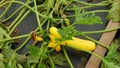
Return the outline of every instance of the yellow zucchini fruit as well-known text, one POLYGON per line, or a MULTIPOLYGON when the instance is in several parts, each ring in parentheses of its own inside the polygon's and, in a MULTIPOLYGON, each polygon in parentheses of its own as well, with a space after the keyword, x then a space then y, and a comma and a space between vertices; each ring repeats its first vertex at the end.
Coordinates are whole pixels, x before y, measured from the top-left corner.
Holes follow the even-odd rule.
POLYGON ((87 40, 82 39, 74 37, 73 36, 72 40, 66 40, 65 42, 66 46, 68 46, 77 50, 82 50, 83 49, 91 51, 95 50, 96 46, 94 42, 87 40))
MULTIPOLYGON (((72 40, 66 40, 66 41, 61 42, 61 45, 65 45, 68 46, 77 50, 80 50, 81 51, 83 49, 83 50, 89 50, 89 51, 92 51, 95 50, 96 47, 95 43, 91 41, 88 40, 84 40, 84 39, 76 38, 76 37, 73 37, 72 40)), ((57 32, 57 28, 56 27, 52 27, 50 28, 50 34, 49 36, 51 40, 50 44, 48 45, 48 47, 54 48, 57 42, 55 42, 55 38, 62 38, 61 35, 57 32), (52 44, 50 45, 50 44, 52 44)), ((60 51, 61 49, 59 44, 56 49, 57 51, 60 51), (58 50, 57 49, 58 49, 58 50)))

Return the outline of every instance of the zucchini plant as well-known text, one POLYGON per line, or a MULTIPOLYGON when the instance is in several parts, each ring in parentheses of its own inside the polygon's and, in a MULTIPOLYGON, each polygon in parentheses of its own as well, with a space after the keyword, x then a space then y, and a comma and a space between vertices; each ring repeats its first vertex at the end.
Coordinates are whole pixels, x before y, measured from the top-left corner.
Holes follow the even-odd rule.
MULTIPOLYGON (((108 17, 107 15, 108 20, 111 19, 114 21, 120 21, 120 1, 118 0, 105 0, 99 3, 89 3, 84 1, 78 0, 27 0, 23 1, 17 0, 0 0, 0 12, 1 10, 0 19, 0 68, 56 68, 56 65, 65 66, 69 66, 70 68, 74 68, 74 67, 65 48, 66 46, 76 50, 85 52, 93 55, 99 58, 103 61, 103 66, 100 67, 105 68, 119 68, 120 66, 120 65, 116 64, 115 65, 113 61, 109 61, 96 54, 91 51, 95 50, 97 44, 111 51, 112 48, 86 35, 89 34, 98 33, 109 32, 115 30, 120 29, 120 27, 115 28, 107 30, 87 31, 81 31, 76 30, 76 25, 86 25, 103 24, 101 17, 100 17, 95 14, 99 12, 101 13, 105 12, 108 13, 108 17), (20 35, 12 35, 16 32, 15 30, 30 13, 34 13, 36 15, 35 19, 36 17, 37 22, 34 23, 38 25, 37 26, 35 30, 31 30, 31 32, 26 34, 20 35), (101 10, 95 10, 87 11, 86 9, 92 8, 95 7, 108 6, 111 5, 109 9, 104 10, 100 9, 101 10), (12 9, 13 9, 15 4, 20 6, 8 16, 7 15, 8 12, 12 9), (26 45, 28 51, 24 53, 20 54, 19 51, 23 49, 26 45), (21 43, 18 42, 18 40, 23 38, 27 38, 21 43), (31 41, 31 39, 34 43, 27 46, 29 41, 31 41), (58 55, 53 56, 55 51, 57 51, 58 55), (78 36, 80 36, 84 37, 84 39, 78 38, 78 36), (16 47, 14 46, 19 46, 17 48, 13 48, 11 47, 16 47), (75 20, 71 22, 71 18, 75 20), (60 51, 61 52, 63 53, 61 55, 60 51), (15 45, 15 43, 19 44, 15 45)), ((29 26, 30 22, 28 22, 29 26)))

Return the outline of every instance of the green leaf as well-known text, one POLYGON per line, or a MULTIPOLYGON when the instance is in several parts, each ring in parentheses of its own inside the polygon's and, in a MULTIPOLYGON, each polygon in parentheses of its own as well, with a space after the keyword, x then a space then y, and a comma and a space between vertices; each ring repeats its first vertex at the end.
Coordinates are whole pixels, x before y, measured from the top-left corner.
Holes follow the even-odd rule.
POLYGON ((6 60, 11 60, 16 58, 16 52, 13 50, 12 50, 10 46, 8 46, 2 50, 2 54, 3 54, 6 60))
POLYGON ((59 54, 52 56, 51 57, 51 58, 55 64, 62 66, 68 66, 67 60, 66 59, 63 54, 59 53, 59 54))
MULTIPOLYGON (((115 22, 118 21, 116 22, 120 21, 120 0, 113 0, 112 2, 111 9, 109 11, 107 18, 110 19, 111 19, 115 22)), ((110 0, 110 2, 111 2, 111 1, 110 0)))
POLYGON ((117 50, 120 45, 120 44, 119 40, 115 40, 115 42, 113 42, 109 48, 109 51, 108 51, 106 56, 103 58, 103 62, 101 66, 101 68, 120 68, 120 54, 117 50), (118 43, 119 43, 119 44, 118 45, 118 43))
POLYGON ((39 62, 39 58, 34 57, 30 55, 27 57, 27 59, 29 64, 34 63, 38 63, 39 62))
POLYGON ((117 53, 117 50, 119 46, 116 44, 114 43, 113 42, 109 48, 109 50, 106 57, 110 57, 109 56, 117 53))
POLYGON ((58 29, 59 34, 62 36, 62 41, 72 39, 72 37, 77 35, 77 31, 75 30, 74 26, 69 26, 67 27, 63 27, 62 29, 58 29))
POLYGON ((102 68, 120 68, 120 66, 116 65, 112 62, 108 61, 109 60, 104 59, 103 64, 104 62, 104 67, 102 68))
POLYGON ((4 62, 2 61, 0 61, 0 68, 5 68, 4 62))
POLYGON ((22 68, 24 67, 20 64, 17 64, 18 68, 22 68))
POLYGON ((39 68, 46 68, 46 65, 41 63, 38 67, 39 68))
POLYGON ((0 61, 5 61, 4 56, 3 54, 0 54, 0 61))
POLYGON ((28 62, 31 63, 38 63, 39 61, 40 54, 39 56, 40 51, 38 47, 36 46, 28 46, 28 48, 30 52, 30 54, 27 58, 28 62))
POLYGON ((28 50, 29 49, 31 55, 35 57, 38 57, 39 55, 40 50, 39 49, 37 46, 28 46, 28 50))
POLYGON ((27 61, 27 57, 24 55, 20 55, 18 53, 16 59, 17 63, 23 64, 27 61))
POLYGON ((82 11, 79 7, 75 6, 74 5, 75 15, 75 24, 82 24, 89 25, 98 24, 102 24, 102 21, 100 17, 95 15, 95 13, 88 13, 83 10, 82 11))

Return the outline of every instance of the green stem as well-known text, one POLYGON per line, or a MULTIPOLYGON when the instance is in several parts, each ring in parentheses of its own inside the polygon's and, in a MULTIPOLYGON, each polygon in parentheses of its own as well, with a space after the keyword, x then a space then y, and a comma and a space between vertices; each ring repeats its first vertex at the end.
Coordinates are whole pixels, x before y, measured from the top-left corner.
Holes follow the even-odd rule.
POLYGON ((87 14, 92 13, 104 12, 109 12, 109 10, 96 10, 92 11, 86 12, 87 14))
MULTIPOLYGON (((4 11, 0 16, 1 19, 7 12, 11 6, 12 4, 12 2, 10 2, 10 3, 4 11)), ((13 1, 15 0, 11 0, 13 1)))
POLYGON ((15 23, 16 25, 17 21, 19 21, 19 20, 24 13, 26 9, 27 8, 24 8, 15 19, 10 25, 8 28, 10 31, 11 29, 14 25, 15 23))
POLYGON ((71 6, 69 5, 74 1, 71 1, 68 5, 63 8, 63 10, 67 9, 69 7, 67 6, 71 6))
MULTIPOLYGON (((85 9, 93 7, 94 6, 83 6, 85 7, 80 7, 80 9, 85 9)), ((74 8, 67 8, 66 11, 74 11, 74 8)))
POLYGON ((24 47, 27 42, 28 42, 31 37, 29 36, 19 47, 14 50, 17 51, 24 47))
POLYGON ((97 54, 92 52, 88 50, 83 49, 79 49, 85 52, 95 56, 103 61, 103 58, 97 54))
MULTIPOLYGON (((28 5, 22 2, 18 1, 8 1, 6 2, 1 5, 0 6, 1 7, 5 5, 10 2, 18 3, 23 5, 33 12, 36 13, 36 11, 28 5)), ((56 20, 56 19, 51 18, 47 16, 40 14, 42 13, 37 12, 39 16, 40 16, 47 19, 56 20)))
POLYGON ((64 47, 62 48, 63 50, 63 52, 70 66, 70 68, 74 68, 74 66, 73 66, 71 61, 70 60, 68 55, 64 47))
POLYGON ((27 11, 18 21, 12 28, 9 33, 10 36, 15 29, 25 18, 30 12, 31 11, 27 11))
POLYGON ((0 2, 0 6, 4 1, 6 0, 1 0, 0 2))
MULTIPOLYGON (((95 10, 93 11, 84 12, 87 14, 94 13, 104 12, 108 12, 110 10, 95 10)), ((72 18, 76 16, 74 15, 71 15, 69 16, 66 17, 72 18)))
MULTIPOLYGON (((30 33, 29 36, 17 49, 16 47, 15 51, 17 51, 21 49, 21 48, 25 46, 25 44, 29 41, 31 37, 30 38, 30 33)), ((38 27, 37 29, 36 27, 35 32, 38 31, 38 27)), ((40 32, 39 32, 36 34, 40 34, 40 32)), ((26 34, 26 36, 27 36, 27 35, 26 34)))
POLYGON ((49 53, 48 52, 48 57, 50 61, 52 67, 50 68, 55 68, 54 62, 53 62, 52 58, 51 58, 49 53))
POLYGON ((90 31, 82 32, 84 34, 93 34, 100 33, 109 32, 120 29, 120 27, 116 27, 116 28, 105 30, 94 31, 90 31))
POLYGON ((105 6, 109 4, 106 4, 107 1, 102 2, 97 4, 93 4, 85 2, 78 0, 72 0, 81 4, 92 6, 105 6), (105 3, 105 4, 104 5, 104 3, 105 3))
POLYGON ((108 49, 109 51, 109 47, 108 46, 104 44, 99 42, 100 41, 97 41, 90 37, 83 34, 79 34, 82 36, 98 44, 103 47, 108 49))
POLYGON ((49 30, 50 24, 50 20, 48 20, 46 30, 49 30))
POLYGON ((7 21, 15 15, 18 11, 24 7, 25 6, 22 6, 20 7, 13 13, 8 17, 6 19, 2 20, 2 22, 6 22, 7 21))
POLYGON ((40 65, 43 61, 44 57, 42 55, 46 53, 46 49, 47 45, 46 47, 47 43, 43 41, 43 42, 40 48, 40 54, 39 52, 40 58, 40 62, 39 63, 40 65))
POLYGON ((38 11, 36 5, 36 0, 34 0, 35 12, 37 20, 38 26, 43 37, 44 33, 44 32, 41 25, 40 19, 38 15, 38 11))
POLYGON ((31 67, 29 68, 35 68, 36 66, 36 64, 31 64, 31 67))
MULTIPOLYGON (((4 42, 3 41, 5 42, 6 41, 18 39, 28 37, 32 34, 24 34, 26 35, 22 35, 18 36, 5 39, 0 40, 0 42, 4 42)), ((38 34, 40 34, 40 32, 35 33, 38 34)))
MULTIPOLYGON (((25 46, 25 45, 30 39, 30 37, 28 37, 19 47, 14 51, 17 51, 21 49, 21 48, 25 46)), ((36 34, 40 34, 40 32, 37 32, 39 29, 40 28, 36 28, 35 31, 36 32, 38 33, 36 34)), ((43 26, 47 20, 48 19, 45 19, 42 24, 43 26)), ((26 36, 27 36, 27 35, 26 34, 26 36)))
POLYGON ((6 30, 3 30, 0 26, 0 33, 2 33, 7 37, 5 38, 10 38, 10 36, 4 31, 6 30))

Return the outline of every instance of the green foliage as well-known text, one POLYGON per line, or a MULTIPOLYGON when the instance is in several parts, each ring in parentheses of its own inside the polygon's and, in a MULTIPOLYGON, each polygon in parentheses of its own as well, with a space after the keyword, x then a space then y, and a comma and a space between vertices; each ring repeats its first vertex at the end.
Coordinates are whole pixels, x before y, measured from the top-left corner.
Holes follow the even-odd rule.
POLYGON ((103 67, 100 68, 120 68, 120 66, 117 65, 112 62, 111 62, 106 59, 104 59, 103 63, 103 67))
POLYGON ((46 68, 46 65, 41 63, 38 67, 39 68, 46 68))
POLYGON ((67 60, 66 59, 64 55, 60 53, 59 53, 56 55, 51 56, 52 61, 53 59, 54 64, 62 66, 68 66, 67 60))
POLYGON ((67 27, 63 27, 62 29, 58 29, 59 34, 62 36, 62 41, 72 39, 72 37, 77 35, 77 31, 76 31, 74 26, 69 26, 67 27))
POLYGON ((27 61, 25 59, 23 56, 24 55, 20 55, 18 54, 13 50, 12 50, 10 46, 8 46, 4 48, 4 50, 3 48, 1 53, 0 56, 0 60, 1 58, 0 62, 0 66, 3 66, 0 68, 5 68, 3 67, 8 68, 17 68, 17 64, 20 63, 21 64, 27 61))
MULTIPOLYGON (((29 13, 25 11, 19 13, 17 9, 15 14, 14 11, 12 16, 12 14, 6 18, 6 13, 3 18, 1 16, 0 27, 0 40, 4 41, 3 42, 0 42, 0 50, 1 48, 0 57, 0 68, 47 68, 47 64, 49 63, 49 65, 51 64, 51 68, 53 67, 55 68, 54 65, 55 64, 62 66, 68 66, 68 62, 71 67, 72 68, 73 64, 69 62, 70 60, 65 58, 64 55, 65 55, 66 56, 67 54, 62 55, 64 54, 59 53, 59 54, 53 56, 53 54, 51 57, 51 52, 47 50, 47 45, 49 42, 50 41, 48 37, 48 30, 50 26, 53 26, 54 21, 56 25, 59 24, 61 25, 62 24, 57 22, 63 22, 63 18, 62 15, 67 18, 67 14, 68 14, 69 14, 69 10, 68 9, 68 13, 66 11, 67 7, 69 9, 71 10, 75 10, 75 22, 71 25, 67 27, 65 27, 58 29, 59 34, 62 36, 62 39, 59 39, 62 41, 72 39, 72 37, 77 35, 81 33, 75 30, 74 24, 84 24, 88 25, 101 24, 102 22, 100 17, 95 15, 94 10, 90 12, 89 11, 87 12, 83 9, 85 8, 92 7, 100 5, 103 6, 103 4, 94 4, 83 2, 82 2, 79 0, 37 0, 37 2, 34 0, 28 0, 25 2, 20 1, 18 0, 19 1, 11 1, 10 0, 11 6, 13 2, 21 4, 21 10, 25 10, 27 6, 27 11, 31 11, 36 14, 38 22, 38 24, 40 28, 39 30, 34 30, 37 32, 41 32, 43 40, 40 47, 34 46, 28 46, 28 54, 24 53, 24 55, 20 54, 17 53, 16 50, 14 50, 10 47, 13 46, 11 43, 11 39, 14 40, 15 38, 10 37, 10 36, 15 29, 25 18, 29 13), (73 6, 73 4, 77 4, 78 3, 88 6, 84 6, 84 8, 80 9, 81 8, 77 6, 73 6), (7 26, 3 25, 7 22, 3 22, 5 19, 8 23, 10 19, 11 22, 11 19, 15 21, 9 23, 11 23, 11 24, 7 26), (10 41, 5 41, 7 39, 9 39, 10 41), (7 44, 5 43, 10 43, 11 45, 7 44), (48 55, 48 53, 50 55, 50 59, 48 55), (35 3, 37 3, 37 4, 35 7, 35 3), (46 60, 51 62, 46 62, 46 60), (36 7, 36 11, 34 10, 35 8, 36 7), (34 1, 34 5, 32 5, 33 3, 34 1), (14 15, 16 16, 18 17, 14 17, 14 15), (47 33, 44 32, 46 31, 47 33), (46 25, 47 23, 47 27, 46 25)), ((101 58, 103 59, 103 68, 119 68, 120 65, 119 60, 120 55, 119 54, 117 51, 117 46, 112 45, 110 48, 110 50, 105 58, 101 58)), ((118 21, 120 20, 120 11, 119 6, 120 8, 119 2, 120 4, 119 0, 109 0, 110 4, 111 3, 113 2, 112 7, 110 10, 108 18, 112 18, 113 20, 118 21)), ((28 39, 22 43, 20 50, 28 41, 28 39)), ((9 1, 6 1, 2 0, 0 4, 2 8, 3 7, 2 4, 7 2, 9 1), (2 2, 3 1, 5 2, 2 2)), ((6 7, 5 11, 8 10, 9 12, 9 5, 6 5, 6 7)), ((25 36, 15 36, 18 38, 22 38, 25 36)), ((91 54, 93 53, 89 52, 87 53, 91 53, 91 54)), ((4 12, 3 10, 3 12, 2 15, 4 12)), ((27 35, 26 33, 25 35, 27 35)), ((70 12, 71 14, 71 11, 70 12)))
POLYGON ((111 45, 107 54, 103 59, 104 59, 102 64, 101 68, 120 68, 120 54, 117 50, 120 45, 120 43, 118 44, 119 41, 117 39, 116 42, 111 44, 111 45))
POLYGON ((109 11, 107 18, 110 19, 111 19, 116 22, 117 20, 117 22, 120 21, 120 0, 114 0, 109 2, 112 2, 111 9, 109 11))
POLYGON ((30 54, 27 58, 28 62, 31 63, 38 63, 39 62, 40 52, 39 54, 40 51, 38 47, 34 46, 28 46, 28 48, 30 52, 30 54))
POLYGON ((95 13, 88 13, 76 6, 74 6, 75 12, 75 24, 82 24, 89 25, 98 24, 102 24, 102 21, 100 17, 95 15, 95 13))
POLYGON ((0 68, 5 68, 4 62, 5 62, 4 56, 1 54, 0 55, 0 68))
POLYGON ((39 56, 39 52, 40 52, 39 48, 36 46, 28 46, 29 52, 30 50, 30 55, 34 56, 35 57, 39 56))

